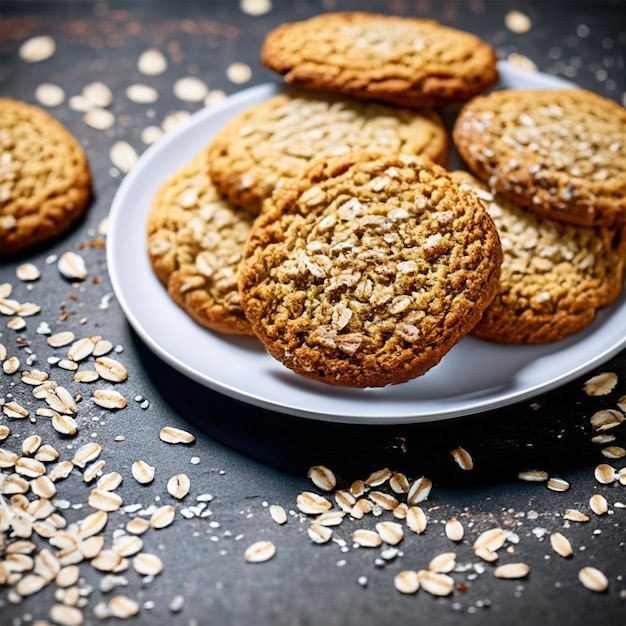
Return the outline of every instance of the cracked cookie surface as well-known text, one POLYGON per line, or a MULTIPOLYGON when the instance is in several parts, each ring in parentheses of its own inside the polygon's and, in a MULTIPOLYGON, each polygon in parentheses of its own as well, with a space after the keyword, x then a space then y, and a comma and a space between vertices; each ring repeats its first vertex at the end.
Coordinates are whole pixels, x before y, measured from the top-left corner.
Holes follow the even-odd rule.
POLYGON ((354 387, 376 387, 408 381, 430 370, 474 326, 497 290, 502 252, 495 226, 477 195, 459 188, 444 169, 418 157, 397 154, 357 153, 340 157, 317 159, 302 177, 276 191, 255 222, 244 254, 239 283, 242 305, 254 331, 272 356, 300 375, 330 384, 354 387))
POLYGON ((497 83, 498 78, 495 52, 491 46, 471 33, 445 26, 432 20, 377 14, 363 11, 326 13, 301 21, 282 24, 267 35, 261 51, 261 59, 266 66, 284 76, 290 85, 316 89, 325 89, 364 99, 384 101, 404 106, 427 109, 465 101, 497 83))
POLYGON ((13 254, 57 237, 70 228, 86 212, 92 197, 92 178, 86 155, 82 147, 65 126, 39 107, 8 98, 0 98, 0 246, 4 254, 13 254))
POLYGON ((490 192, 486 186, 466 172, 453 172, 452 177, 462 185, 474 190, 485 202, 498 230, 504 255, 498 292, 471 333, 475 336, 487 340, 513 344, 537 344, 557 341, 583 329, 593 322, 599 309, 610 305, 617 299, 623 287, 626 262, 626 230, 577 226, 538 216, 490 192))
POLYGON ((590 226, 612 226, 626 219, 626 110, 615 102, 586 90, 527 90, 507 89, 474 98, 461 109, 453 128, 454 143, 471 172, 505 198, 540 215, 575 224, 590 226))
POLYGON ((147 223, 148 252, 153 271, 166 287, 170 297, 201 325, 210 329, 228 334, 251 335, 252 331, 241 307, 237 285, 239 265, 253 219, 250 213, 232 208, 222 197, 211 181, 207 171, 208 151, 203 150, 164 182, 154 198, 147 223))
POLYGON ((440 115, 431 111, 416 111, 375 103, 366 103, 328 94, 290 90, 251 107, 227 123, 211 141, 209 166, 212 179, 233 204, 258 214, 264 201, 275 189, 302 172, 312 157, 338 155, 361 149, 379 149, 425 155, 441 165, 446 165, 448 156, 448 137, 440 115))

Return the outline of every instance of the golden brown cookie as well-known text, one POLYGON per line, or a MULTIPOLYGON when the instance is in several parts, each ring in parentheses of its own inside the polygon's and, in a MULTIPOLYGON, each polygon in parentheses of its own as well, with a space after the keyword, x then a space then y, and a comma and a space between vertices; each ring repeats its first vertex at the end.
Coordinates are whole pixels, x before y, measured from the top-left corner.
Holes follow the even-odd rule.
POLYGON ((54 238, 69 229, 86 211, 92 196, 92 181, 88 161, 80 144, 62 124, 39 107, 8 98, 0 98, 0 249, 3 254, 13 254, 54 238))
POLYGON ((528 90, 508 89, 477 97, 463 107, 454 125, 453 136, 456 147, 472 173, 505 198, 540 215, 579 225, 612 226, 626 218, 626 110, 615 102, 586 90, 528 90))
POLYGON ((203 150, 164 182, 155 197, 147 220, 148 251, 152 267, 158 278, 166 287, 171 298, 202 326, 227 334, 251 335, 252 331, 241 307, 237 284, 239 263, 254 218, 247 212, 232 208, 222 197, 209 178, 207 171, 207 150, 203 150))
POLYGON ((537 344, 557 341, 585 328, 595 319, 598 310, 615 302, 623 287, 626 262, 626 231, 601 227, 597 228, 571 225, 538 216, 490 192, 487 187, 465 172, 452 172, 452 177, 464 187, 474 190, 485 202, 499 232, 504 255, 499 290, 495 297, 472 332, 473 336, 492 341, 513 344, 537 344))
POLYGON ((324 383, 352 387, 376 387, 408 381, 430 370, 473 327, 497 291, 502 253, 495 225, 475 194, 459 189, 444 169, 417 156, 360 152, 338 157, 317 159, 302 177, 279 189, 266 204, 252 229, 240 271, 239 287, 246 316, 270 355, 298 374, 324 383))
POLYGON ((281 25, 267 35, 261 51, 261 59, 266 66, 284 76, 288 84, 311 89, 324 89, 363 99, 383 101, 403 106, 428 109, 465 101, 496 84, 498 80, 495 52, 490 45, 470 33, 442 25, 432 20, 359 12, 340 12, 322 14, 306 20, 281 25))
POLYGON ((243 207, 255 214, 259 214, 263 202, 275 189, 302 172, 313 156, 337 155, 360 149, 383 149, 425 155, 444 166, 447 162, 449 140, 440 115, 430 111, 421 112, 375 103, 366 103, 328 94, 298 91, 294 90, 274 96, 267 101, 254 105, 230 121, 211 141, 209 165, 211 176, 215 183, 234 205, 243 207))

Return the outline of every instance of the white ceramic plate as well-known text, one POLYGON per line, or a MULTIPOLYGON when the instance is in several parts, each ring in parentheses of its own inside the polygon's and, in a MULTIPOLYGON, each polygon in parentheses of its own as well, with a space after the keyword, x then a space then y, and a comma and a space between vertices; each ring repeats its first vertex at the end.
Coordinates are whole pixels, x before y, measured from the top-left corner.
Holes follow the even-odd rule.
MULTIPOLYGON (((131 325, 151 350, 163 360, 188 377, 211 389, 249 404, 292 415, 314 419, 350 423, 386 424, 415 423, 473 414, 507 405, 549 390, 585 373, 608 359, 626 345, 626 293, 611 307, 601 311, 591 326, 571 337, 549 346, 508 346, 486 342, 467 337, 454 347, 435 368, 413 381, 380 389, 342 389, 308 380, 296 375, 269 356, 254 338, 228 338, 202 328, 171 300, 152 272, 146 250, 146 222, 153 196, 162 182, 208 143, 211 138, 231 117, 255 103, 265 100, 281 88, 276 84, 265 84, 237 93, 218 106, 198 112, 147 150, 121 184, 111 209, 107 249, 107 259, 112 284, 120 304, 131 325)), ((501 87, 532 88, 561 88, 572 84, 544 74, 528 74, 506 63, 500 63, 501 87)))

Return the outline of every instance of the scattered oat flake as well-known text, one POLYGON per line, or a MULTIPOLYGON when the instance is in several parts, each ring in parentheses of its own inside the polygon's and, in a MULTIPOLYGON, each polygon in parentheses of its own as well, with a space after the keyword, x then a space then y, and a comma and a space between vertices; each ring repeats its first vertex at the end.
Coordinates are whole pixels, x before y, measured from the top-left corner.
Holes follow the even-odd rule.
POLYGON ((186 474, 178 474, 169 478, 167 485, 167 492, 173 497, 180 500, 184 498, 189 493, 191 484, 190 480, 186 474))
POLYGON ((65 278, 70 279, 84 280, 88 274, 84 259, 78 254, 72 251, 69 251, 62 254, 58 261, 57 266, 59 271, 65 278))
POLYGON ((462 540, 464 536, 464 528, 462 524, 456 517, 452 517, 446 522, 445 527, 445 533, 448 539, 457 542, 462 540))
POLYGON ((454 591, 454 581, 451 577, 444 573, 432 572, 428 570, 419 570, 417 574, 419 581, 420 587, 432 595, 437 596, 448 596, 454 591))
POLYGON ((307 533, 312 542, 319 544, 327 543, 332 538, 333 534, 333 529, 322 525, 318 523, 312 523, 307 529, 307 533))
POLYGON ((52 56, 56 50, 56 42, 51 36, 45 35, 38 36, 34 36, 22 43, 19 49, 19 55, 22 60, 29 63, 34 63, 46 60, 52 56))
POLYGON ((550 543, 552 548, 556 553, 565 558, 570 557, 573 553, 570 541, 561 533, 555 532, 550 535, 550 543))
POLYGON ((132 617, 139 613, 139 606, 136 601, 123 595, 115 595, 108 601, 107 606, 112 616, 119 619, 124 619, 132 617))
POLYGON ((240 62, 231 63, 226 70, 226 74, 228 79, 235 84, 243 84, 249 81, 252 76, 251 68, 247 64, 240 62))
POLYGON ((272 8, 272 0, 240 0, 240 8, 242 12, 248 15, 253 16, 258 16, 266 14, 270 12, 272 8))
POLYGON ((91 399, 95 404, 104 408, 113 409, 121 409, 126 407, 127 403, 124 397, 118 392, 114 390, 109 390, 104 389, 100 390, 95 390, 92 395, 91 399))
POLYGON ((569 508, 570 509, 566 509, 563 517, 571 521, 582 522, 589 522, 589 516, 578 510, 569 508))
POLYGON ((601 452, 604 457, 611 459, 620 459, 626 457, 626 449, 620 446, 610 446, 602 449, 601 452))
POLYGON ((49 616, 53 623, 62 626, 81 626, 84 622, 84 617, 82 612, 79 608, 58 603, 52 606, 49 613, 49 616))
POLYGON ((276 552, 276 548, 273 542, 268 540, 261 540, 252 544, 245 550, 244 557, 247 562, 254 563, 264 562, 272 558, 276 552))
POLYGON ((455 461, 461 469, 466 470, 473 470, 473 460, 470 454, 463 448, 460 446, 455 449, 450 451, 450 453, 455 461))
POLYGON ((619 425, 624 422, 626 418, 624 416, 621 412, 614 409, 603 409, 594 413, 590 419, 590 422, 594 430, 601 431, 609 430, 619 425))
POLYGON ((95 107, 107 108, 113 103, 113 94, 110 88, 100 81, 94 81, 85 86, 82 91, 82 95, 95 107))
POLYGON ((115 123, 115 116, 111 111, 101 108, 93 108, 85 112, 83 116, 83 120, 86 125, 96 130, 106 130, 112 128, 115 123))
POLYGON ((332 491, 336 485, 336 478, 333 472, 325 466, 319 465, 311 467, 308 471, 307 475, 316 486, 324 491, 332 491))
POLYGON ((532 27, 532 22, 526 14, 516 10, 510 10, 505 16, 505 26, 512 32, 518 34, 523 34, 530 31, 532 27))
POLYGON ((608 512, 608 503, 606 499, 602 494, 596 493, 590 499, 589 504, 592 511, 597 515, 602 515, 608 512))
POLYGON ((145 104, 153 103, 157 101, 159 97, 159 93, 155 88, 148 85, 138 83, 127 86, 126 95, 129 100, 136 103, 145 104))
POLYGON ((166 59, 158 49, 151 48, 144 51, 138 58, 137 65, 139 72, 147 76, 156 76, 162 74, 166 71, 168 63, 166 59))
POLYGON ((160 558, 154 554, 146 553, 138 553, 133 560, 133 567, 140 575, 153 576, 160 574, 163 569, 163 564, 160 558))
POLYGON ((579 570, 578 577, 583 586, 592 591, 599 592, 603 592, 607 590, 608 586, 608 580, 604 573, 593 567, 587 566, 579 570))
POLYGON ((147 484, 153 481, 155 474, 155 467, 150 465, 146 462, 142 460, 137 460, 132 463, 131 470, 133 476, 137 482, 143 484, 147 484))
POLYGON ((517 579, 525 577, 529 574, 530 570, 529 566, 524 563, 518 562, 516 563, 509 563, 498 566, 494 571, 494 576, 498 578, 507 579, 517 579))
POLYGON ((452 552, 445 552, 436 556, 429 562, 428 569, 430 571, 441 573, 450 573, 456 566, 456 553, 452 552))
POLYGON ((41 275, 40 271, 37 266, 32 263, 21 263, 16 269, 16 274, 17 278, 23 281, 34 281, 39 279, 41 275))
POLYGON ((325 498, 312 492, 305 491, 298 494, 296 501, 299 510, 306 514, 318 514, 328 510, 332 507, 331 502, 325 498))
POLYGON ((158 126, 154 125, 150 125, 141 130, 141 139, 145 144, 150 145, 154 143, 160 139, 163 134, 163 130, 158 126))
POLYGON ((189 76, 178 79, 175 83, 173 89, 175 95, 181 100, 188 102, 202 102, 208 93, 208 87, 204 81, 196 77, 189 76))
POLYGON ((417 592, 420 586, 418 574, 415 570, 404 570, 397 573, 394 577, 394 588, 401 593, 408 594, 413 594, 417 592))
POLYGON ((273 504, 269 506, 269 513, 272 520, 281 526, 287 522, 287 516, 285 511, 283 507, 277 504, 273 504))
POLYGON ((157 529, 162 529, 170 525, 175 520, 176 511, 174 507, 170 505, 166 505, 157 509, 150 517, 150 527, 157 529))
POLYGON ((549 477, 548 473, 542 470, 527 470, 518 473, 518 478, 524 481, 529 482, 543 482, 547 481, 549 477))
POLYGON ((565 480, 561 478, 557 477, 552 477, 548 479, 547 484, 548 489, 553 491, 562 492, 566 491, 570 488, 570 484, 565 480))
POLYGON ((119 169, 123 173, 128 173, 138 160, 138 155, 134 148, 130 144, 123 140, 119 140, 113 144, 110 150, 110 158, 113 165, 119 169))
POLYGON ((586 394, 590 396, 601 396, 609 394, 615 387, 618 381, 618 377, 616 373, 610 372, 605 372, 592 377, 585 382, 583 388, 586 394))
POLYGON ((65 99, 65 92, 60 86, 50 83, 41 83, 35 90, 35 97, 41 105, 49 107, 55 107, 61 105, 65 99))
POLYGON ((597 481, 602 484, 609 484, 613 483, 616 479, 616 473, 615 469, 611 466, 605 463, 597 465, 594 471, 594 476, 597 481))
POLYGON ((179 443, 188 444, 195 442, 196 438, 193 434, 185 430, 173 427, 163 427, 159 434, 159 438, 163 441, 168 443, 177 444, 179 443))

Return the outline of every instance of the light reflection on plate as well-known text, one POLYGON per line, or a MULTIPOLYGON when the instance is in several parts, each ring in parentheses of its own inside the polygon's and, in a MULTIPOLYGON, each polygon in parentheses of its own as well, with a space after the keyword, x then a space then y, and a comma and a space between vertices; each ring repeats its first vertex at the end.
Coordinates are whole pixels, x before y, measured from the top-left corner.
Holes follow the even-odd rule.
MULTIPOLYGON (((549 390, 585 373, 614 355, 626 345, 626 293, 611 307, 601 311, 590 327, 558 343, 542 346, 509 346, 490 343, 467 337, 454 347, 435 368, 413 381, 380 389, 351 389, 337 388, 298 377, 269 356, 254 338, 232 338, 213 333, 199 326, 171 300, 151 269, 146 250, 146 222, 153 196, 164 180, 193 157, 230 118, 254 104, 273 96, 282 87, 273 83, 253 87, 228 98, 220 104, 198 112, 147 150, 121 184, 111 209, 107 247, 107 261, 114 290, 127 319, 143 341, 160 358, 191 379, 211 389, 249 404, 284 413, 312 419, 350 423, 385 424, 416 423, 473 414, 505 406, 549 390)), ((545 74, 528 73, 505 62, 499 62, 501 88, 553 88, 572 87, 571 83, 545 74)), ((450 169, 459 166, 453 153, 450 169)))

